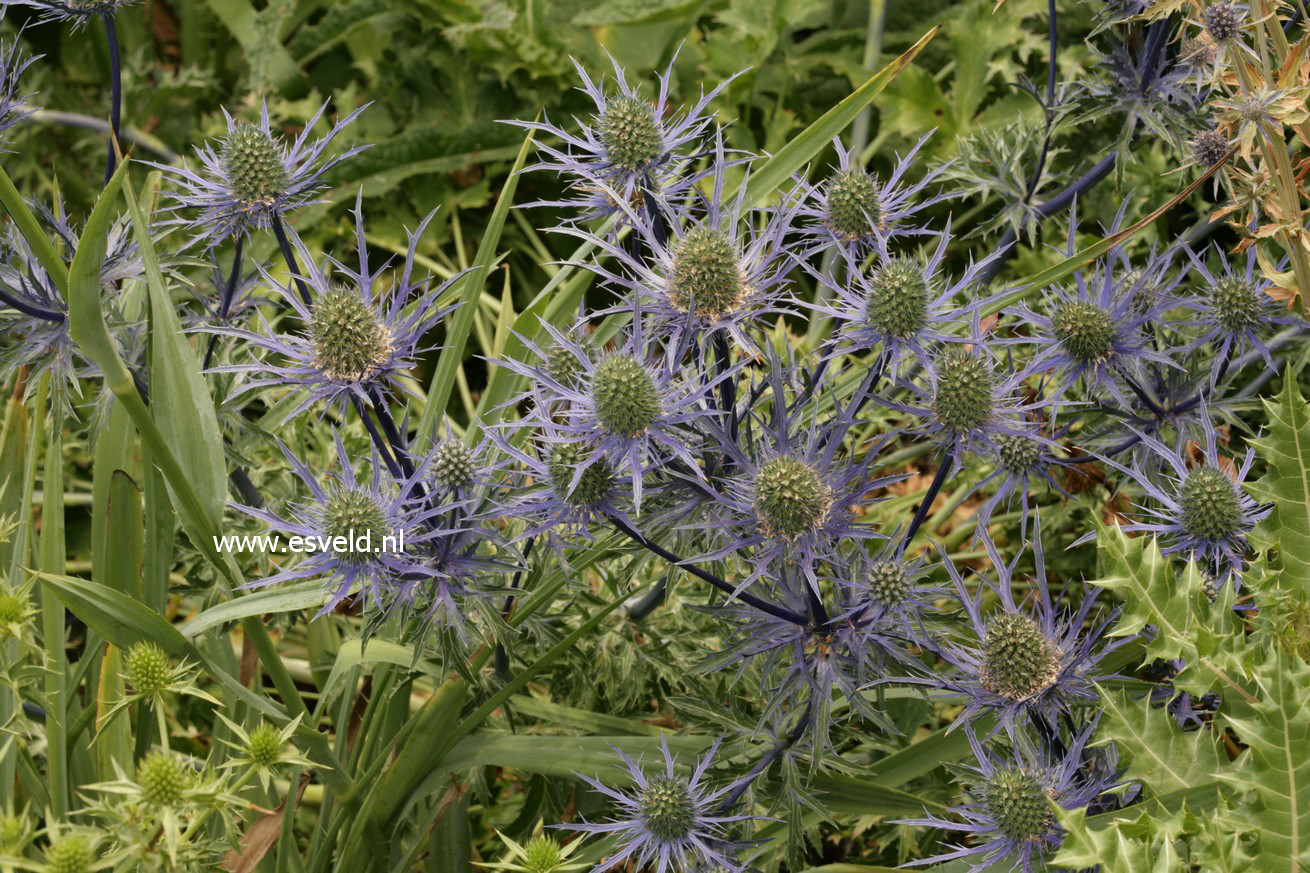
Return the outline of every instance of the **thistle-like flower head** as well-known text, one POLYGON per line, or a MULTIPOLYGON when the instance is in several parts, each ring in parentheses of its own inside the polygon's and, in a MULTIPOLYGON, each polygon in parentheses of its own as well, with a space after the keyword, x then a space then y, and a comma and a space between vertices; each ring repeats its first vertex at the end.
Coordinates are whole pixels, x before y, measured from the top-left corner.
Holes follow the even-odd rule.
POLYGON ((310 141, 313 129, 328 107, 326 103, 310 118, 299 135, 288 144, 271 127, 267 105, 263 102, 258 123, 235 119, 224 111, 228 129, 220 141, 196 148, 197 167, 184 162, 181 167, 147 162, 175 181, 180 189, 171 194, 173 202, 167 210, 179 214, 166 223, 184 226, 210 248, 233 236, 247 234, 253 229, 269 229, 273 219, 313 202, 324 185, 324 174, 335 165, 368 147, 358 146, 335 155, 326 153, 330 144, 367 106, 361 107, 335 123, 323 138, 310 141), (180 213, 196 213, 189 217, 180 213))
POLYGON ((119 10, 135 4, 138 0, 0 0, 0 5, 7 6, 19 5, 31 7, 37 10, 40 22, 70 22, 74 28, 84 28, 90 21, 103 17, 112 17, 119 10))
MULTIPOLYGON (((6 132, 27 117, 33 110, 20 88, 20 79, 28 67, 39 58, 26 55, 20 48, 18 37, 8 42, 0 41, 0 150, 7 141, 6 132)), ((0 6, 0 20, 2 20, 8 7, 0 6)))

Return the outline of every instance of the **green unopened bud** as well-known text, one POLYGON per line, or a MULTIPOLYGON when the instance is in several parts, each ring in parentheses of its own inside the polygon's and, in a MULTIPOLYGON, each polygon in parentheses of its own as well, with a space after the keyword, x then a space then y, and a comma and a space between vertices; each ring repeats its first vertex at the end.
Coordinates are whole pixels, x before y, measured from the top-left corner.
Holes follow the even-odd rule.
POLYGON ((640 814, 647 830, 660 841, 670 843, 684 839, 692 832, 696 811, 693 798, 685 780, 681 777, 661 776, 652 777, 641 792, 639 799, 640 814))
POLYGON ((854 241, 869 236, 876 227, 881 227, 883 222, 883 212, 876 182, 871 174, 859 167, 836 173, 828 182, 826 194, 826 223, 833 232, 846 241, 854 241))
POLYGON ((1180 500, 1182 511, 1182 525, 1187 534, 1198 540, 1209 542, 1221 542, 1239 533, 1243 526, 1243 513, 1240 495, 1236 484, 1225 472, 1213 467, 1200 467, 1191 472, 1182 485, 1180 500))
POLYGON ((348 382, 363 382, 375 377, 388 363, 394 350, 394 339, 389 329, 355 290, 336 286, 319 299, 313 310, 310 327, 310 338, 316 366, 331 379, 348 382))
POLYGON ((869 593, 873 600, 884 607, 895 608, 905 601, 912 588, 911 572, 903 561, 893 558, 880 558, 872 564, 868 577, 869 593))
POLYGON ((474 481, 477 470, 477 461, 473 450, 461 440, 449 438, 442 441, 434 451, 430 467, 432 476, 436 483, 445 489, 453 491, 469 487, 474 481))
POLYGON ((281 757, 284 745, 280 732, 272 725, 262 721, 249 735, 247 751, 247 755, 252 763, 259 767, 267 768, 273 766, 281 757))
POLYGON ((151 697, 157 697, 166 691, 171 678, 173 663, 161 646, 150 642, 135 643, 128 651, 124 663, 127 682, 136 693, 151 697))
POLYGON ((890 259, 876 269, 869 279, 870 294, 866 304, 866 317, 870 325, 881 334, 899 339, 907 339, 917 335, 926 325, 930 290, 922 266, 916 259, 898 256, 890 259))
POLYGON ((607 460, 601 459, 589 464, 581 474, 576 485, 570 490, 578 465, 583 459, 583 449, 573 444, 563 443, 555 446, 551 451, 548 464, 550 472, 552 488, 559 499, 576 508, 595 507, 605 502, 611 495, 615 485, 613 468, 607 460))
POLYGON ((382 548, 384 538, 393 535, 388 522, 386 511, 375 494, 363 488, 349 488, 344 486, 335 488, 329 495, 324 505, 322 523, 325 537, 334 540, 339 537, 345 537, 346 549, 338 549, 333 546, 335 556, 342 560, 354 562, 368 561, 376 551, 382 548), (363 539, 367 532, 369 541, 365 550, 363 539))
POLYGON ((283 148, 259 126, 238 121, 223 144, 220 160, 233 197, 240 202, 248 205, 270 203, 285 193, 291 181, 283 159, 283 148))
POLYGON ((44 850, 49 873, 89 873, 95 862, 95 856, 90 842, 81 834, 70 833, 60 838, 44 850))
POLYGON ((597 418, 602 428, 611 433, 625 437, 633 437, 645 432, 661 414, 661 404, 658 390, 652 374, 640 361, 629 355, 616 354, 606 358, 597 365, 593 374, 592 395, 597 418))
POLYGON ((548 835, 539 835, 531 838, 524 846, 524 856, 522 866, 525 873, 551 873, 563 864, 564 860, 560 844, 552 837, 548 835))
POLYGON ((995 388, 995 377, 990 365, 982 356, 972 354, 960 348, 952 347, 944 352, 938 366, 934 405, 935 414, 948 431, 967 432, 983 427, 992 417, 995 388))
POLYGON ((1254 284, 1239 276, 1222 276, 1211 288, 1211 304, 1216 322, 1226 331, 1233 334, 1239 334, 1256 327, 1262 322, 1267 298, 1254 284))
POLYGON ((26 820, 14 815, 0 815, 0 855, 16 856, 21 850, 28 836, 28 828, 26 820))
POLYGON ((832 490, 823 482, 814 466, 802 460, 785 456, 772 459, 760 466, 754 478, 754 505, 761 530, 765 535, 790 540, 817 529, 825 520, 832 504, 832 490))
POLYGON ((1022 476, 1033 472, 1039 467, 1041 459, 1041 444, 1031 437, 1003 434, 995 438, 996 449, 1001 465, 1006 472, 1014 476, 1022 476))
POLYGON ((1084 300, 1073 300, 1059 305, 1051 319, 1052 329, 1065 352, 1077 363, 1087 365, 1102 362, 1111 356, 1118 331, 1112 315, 1105 308, 1084 300))
POLYGON ((139 763, 137 774, 137 783, 141 790, 143 799, 149 804, 159 806, 173 806, 181 801, 184 793, 192 782, 192 773, 184 762, 177 756, 168 752, 153 752, 139 763))
POLYGON ((619 167, 630 170, 638 169, 659 157, 663 150, 663 138, 651 103, 635 97, 619 96, 607 100, 599 119, 597 130, 610 162, 619 167))
POLYGON ((1055 830, 1056 821, 1048 796, 1040 780, 1033 774, 1017 767, 1007 766, 997 770, 985 784, 982 794, 988 812, 1002 834, 1017 842, 1036 842, 1055 830))
POLYGON ((685 312, 693 308, 697 315, 707 318, 715 318, 738 307, 747 295, 746 280, 735 245, 729 235, 722 230, 698 226, 684 234, 675 247, 673 257, 673 272, 669 288, 670 300, 676 309, 685 312))
POLYGON ((1014 701, 1024 700, 1052 685, 1058 677, 1060 667, 1058 650, 1032 618, 1021 613, 1003 612, 990 619, 986 626, 982 649, 983 656, 980 674, 981 685, 989 691, 1014 701))

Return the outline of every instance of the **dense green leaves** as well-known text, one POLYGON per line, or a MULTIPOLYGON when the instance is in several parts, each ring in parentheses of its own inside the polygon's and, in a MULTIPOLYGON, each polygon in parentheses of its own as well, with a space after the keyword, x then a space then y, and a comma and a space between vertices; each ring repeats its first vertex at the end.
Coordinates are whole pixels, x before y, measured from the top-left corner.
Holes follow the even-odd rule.
POLYGON ((1280 570, 1279 584, 1310 596, 1310 408, 1300 391, 1290 369, 1285 376, 1281 395, 1276 401, 1262 400, 1269 423, 1268 431, 1255 443, 1268 466, 1266 473, 1256 484, 1257 493, 1264 499, 1273 502, 1273 512, 1261 527, 1262 541, 1276 551, 1280 570))

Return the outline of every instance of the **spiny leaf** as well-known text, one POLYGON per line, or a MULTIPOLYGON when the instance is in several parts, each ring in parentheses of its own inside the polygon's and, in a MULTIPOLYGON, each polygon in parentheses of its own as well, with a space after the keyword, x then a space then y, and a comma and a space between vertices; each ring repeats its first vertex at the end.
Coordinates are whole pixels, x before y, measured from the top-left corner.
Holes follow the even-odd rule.
POLYGON ((1274 510, 1258 530, 1263 543, 1276 548, 1282 572, 1278 581, 1283 587, 1293 587, 1310 596, 1310 407, 1299 391, 1293 372, 1289 369, 1285 375, 1283 391, 1277 401, 1263 400, 1269 424, 1268 432, 1254 444, 1269 466, 1266 473, 1252 488, 1262 499, 1273 503, 1274 510))
POLYGON ((1177 727, 1167 710, 1151 706, 1149 698, 1134 702, 1126 692, 1102 689, 1101 700, 1104 712, 1097 735, 1097 743, 1114 742, 1120 756, 1120 763, 1128 766, 1133 777, 1140 780, 1149 797, 1158 797, 1177 791, 1185 791, 1216 780, 1218 771, 1226 764, 1211 733, 1203 730, 1186 732, 1177 727))

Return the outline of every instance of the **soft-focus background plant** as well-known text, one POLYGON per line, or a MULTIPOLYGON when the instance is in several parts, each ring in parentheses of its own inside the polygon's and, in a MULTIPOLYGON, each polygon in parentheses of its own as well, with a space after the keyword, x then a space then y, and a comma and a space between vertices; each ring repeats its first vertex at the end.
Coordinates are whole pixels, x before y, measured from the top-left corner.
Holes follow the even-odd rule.
MULTIPOLYGON (((0 311, 4 427, 0 434, 0 777, 0 869, 357 870, 592 869, 659 825, 582 840, 568 825, 623 816, 623 796, 646 798, 671 754, 683 779, 719 739, 702 790, 716 810, 729 793, 735 850, 677 855, 676 861, 868 873, 927 858, 938 869, 1273 870, 1310 868, 1310 472, 1301 312, 1305 282, 1305 12, 1299 3, 1103 0, 704 0, 667 2, 198 0, 129 4, 12 1, 2 30, 32 62, 19 82, 32 112, 8 130, 3 168, 47 240, 74 283, 124 289, 99 323, 129 363, 116 372, 92 328, 97 319, 64 294, 77 348, 27 355, 43 319, 10 304, 0 311), (747 180, 745 156, 805 151, 771 186, 824 181, 842 150, 883 180, 902 167, 923 208, 911 222, 951 236, 896 244, 938 263, 976 309, 979 338, 1003 310, 997 360, 1028 366, 1048 308, 1114 271, 1114 289, 1194 301, 1167 333, 1163 311, 1114 299, 1115 316, 1147 339, 1126 354, 1151 373, 1144 400, 1112 373, 1090 377, 1069 395, 1134 413, 1081 419, 1077 402, 1050 421, 1051 481, 1009 482, 984 450, 955 459, 913 426, 915 395, 901 382, 862 402, 847 448, 877 444, 878 487, 857 515, 895 541, 910 524, 934 631, 901 647, 912 668, 854 671, 857 683, 831 691, 806 675, 812 709, 773 688, 785 664, 735 669, 742 647, 772 648, 788 631, 720 598, 669 555, 709 552, 693 524, 654 537, 663 554, 610 530, 528 538, 511 511, 494 521, 497 598, 458 607, 469 627, 370 610, 364 596, 327 598, 314 568, 252 593, 231 586, 277 573, 268 555, 209 555, 202 536, 223 498, 288 518, 318 473, 381 460, 344 396, 327 426, 322 407, 282 420, 302 397, 251 403, 228 392, 234 377, 195 364, 245 364, 248 336, 204 334, 233 262, 233 243, 186 245, 198 228, 169 226, 170 168, 230 134, 227 114, 292 140, 326 103, 310 141, 370 103, 329 145, 328 157, 369 145, 326 171, 321 200, 288 213, 300 267, 330 255, 355 268, 357 207, 374 267, 408 255, 455 315, 433 320, 403 381, 415 394, 393 424, 420 442, 476 438, 482 417, 515 395, 489 360, 535 362, 519 335, 529 330, 543 350, 613 338, 617 321, 585 341, 574 318, 615 304, 613 288, 574 264, 567 177, 511 169, 537 160, 520 124, 543 120, 573 134, 597 112, 578 75, 611 76, 614 63, 649 97, 666 67, 675 108, 723 85, 707 106, 722 134, 727 188, 747 180), (1027 602, 1048 584, 1098 650, 1070 705, 1033 724, 969 710, 968 599, 1027 602), (1178 544, 1185 510, 1159 474, 1242 467, 1250 496, 1233 558, 1178 544), (1256 340, 1224 345, 1214 289, 1234 273, 1262 296, 1256 340), (120 40, 124 148, 135 161, 103 196, 111 63, 103 17, 120 40), (842 102, 914 45, 913 62, 880 78, 873 101, 842 102), (132 242, 150 220, 162 272, 132 242), (1158 541, 1115 525, 1159 522, 1158 541), (72 9, 73 21, 43 21, 49 8, 72 9), (164 444, 183 460, 166 470, 164 444)), ((763 420, 775 396, 819 417, 836 415, 811 380, 849 392, 875 358, 825 356, 845 263, 833 245, 790 273, 784 292, 800 303, 752 326, 759 346, 735 350, 743 404, 763 420)), ((299 293, 273 232, 245 240, 237 293, 220 320, 254 332, 299 293)), ((48 269, 12 196, 3 257, 16 286, 48 269)), ((512 479, 513 453, 483 473, 512 496, 542 477, 512 479)), ((820 664, 834 641, 820 632, 794 642, 799 664, 820 664)), ((726 552, 700 562, 738 585, 751 566, 726 552)), ((227 509, 221 533, 259 532, 269 517, 227 509)), ((1063 360, 1018 392, 1032 402, 1072 369, 1063 360)), ((709 191, 712 133, 690 170, 709 191)))

